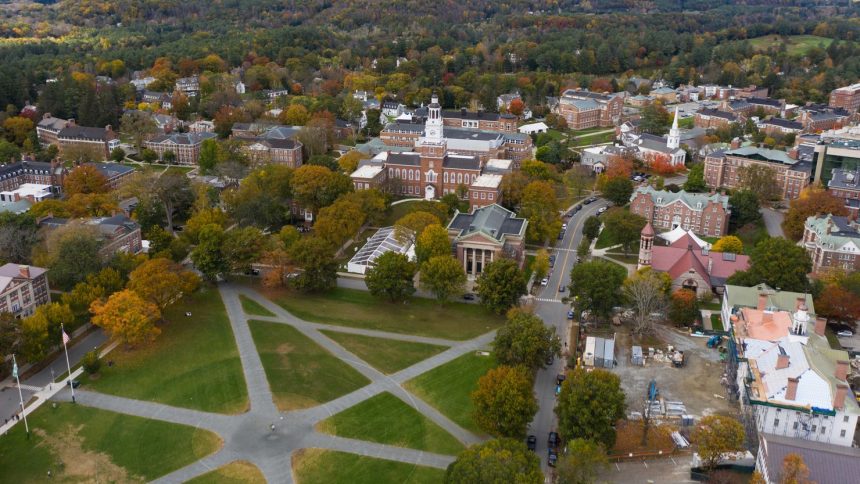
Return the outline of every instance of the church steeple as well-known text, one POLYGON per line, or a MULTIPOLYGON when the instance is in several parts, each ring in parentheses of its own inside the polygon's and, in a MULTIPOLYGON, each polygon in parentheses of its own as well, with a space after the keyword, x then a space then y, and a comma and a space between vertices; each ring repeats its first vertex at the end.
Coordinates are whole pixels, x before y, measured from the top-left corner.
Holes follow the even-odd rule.
POLYGON ((671 149, 676 149, 680 147, 680 131, 678 125, 678 116, 679 114, 678 107, 676 106, 672 128, 670 129, 669 134, 667 138, 667 147, 671 149))
POLYGON ((431 102, 428 106, 428 117, 425 126, 424 137, 426 142, 433 143, 441 143, 443 139, 443 121, 441 115, 441 107, 438 101, 438 95, 432 94, 431 102))

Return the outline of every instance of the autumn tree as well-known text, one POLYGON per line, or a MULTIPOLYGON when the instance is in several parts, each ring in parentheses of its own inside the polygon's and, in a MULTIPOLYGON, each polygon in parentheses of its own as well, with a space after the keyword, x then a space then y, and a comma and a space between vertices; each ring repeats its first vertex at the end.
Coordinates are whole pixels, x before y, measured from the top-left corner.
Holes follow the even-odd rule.
POLYGON ((518 303, 520 297, 527 293, 527 283, 525 276, 518 263, 512 259, 501 257, 485 264, 474 288, 480 297, 481 305, 498 314, 503 313, 518 303))
POLYGON ((802 455, 795 453, 789 453, 784 458, 782 468, 780 474, 780 484, 816 484, 808 478, 810 473, 808 466, 805 463, 802 455))
POLYGON ((826 190, 818 186, 810 186, 803 189, 799 198, 791 201, 789 209, 782 224, 786 237, 796 241, 802 238, 806 221, 810 216, 831 214, 837 216, 846 216, 848 212, 844 200, 836 197, 826 190))
POLYGON ((421 269, 420 283, 423 288, 433 293, 440 302, 445 302, 453 295, 463 291, 466 281, 466 275, 461 263, 449 255, 432 257, 425 262, 421 269))
POLYGON ((695 291, 688 289, 682 288, 672 292, 667 316, 669 320, 680 326, 691 326, 701 319, 701 315, 697 296, 695 291))
POLYGON ((22 349, 27 360, 33 362, 39 361, 46 357, 51 349, 61 344, 61 327, 72 328, 75 323, 75 316, 70 307, 64 303, 53 302, 36 307, 35 313, 24 319, 21 324, 24 344, 22 349))
POLYGON ((528 240, 538 243, 544 242, 555 236, 561 230, 561 222, 559 218, 559 206, 554 187, 546 181, 533 181, 524 188, 520 208, 519 215, 528 220, 527 235, 528 240))
POLYGON ((531 375, 528 370, 522 367, 514 367, 502 365, 489 371, 478 380, 476 389, 471 395, 471 400, 473 404, 473 418, 480 429, 491 435, 498 437, 523 438, 527 428, 538 409, 538 404, 533 392, 531 375))
POLYGON ((262 232, 256 227, 238 227, 226 232, 222 247, 222 253, 231 272, 235 272, 246 273, 252 269, 252 264, 258 261, 261 257, 266 245, 266 239, 262 232))
POLYGON ((511 101, 508 107, 508 111, 512 114, 516 116, 522 116, 525 106, 523 100, 518 98, 511 101))
POLYGON ((590 484, 596 482, 598 474, 610 464, 605 451, 601 445, 590 440, 580 439, 574 439, 566 444, 567 453, 560 458, 557 464, 558 484, 590 484))
POLYGON ((294 198, 301 206, 311 211, 316 216, 320 209, 333 203, 339 196, 350 191, 352 187, 349 177, 340 173, 333 172, 327 168, 316 165, 303 165, 293 172, 291 184, 294 198))
POLYGON ((420 265, 435 256, 443 256, 452 254, 452 246, 446 229, 438 224, 432 224, 425 227, 420 233, 415 242, 415 252, 416 262, 420 265))
POLYGON ((298 289, 309 292, 326 291, 335 287, 337 280, 337 274, 338 264, 334 257, 334 251, 327 242, 317 237, 307 237, 299 240, 291 246, 288 252, 291 259, 297 266, 302 268, 301 274, 293 280, 294 286, 298 289))
POLYGON ((222 249, 225 238, 225 233, 223 228, 216 224, 209 224, 204 226, 200 229, 197 244, 190 254, 191 259, 195 266, 203 275, 208 281, 215 281, 219 276, 227 271, 229 266, 222 249))
POLYGON ((722 459, 726 453, 736 452, 744 450, 745 433, 743 425, 732 417, 716 415, 702 417, 694 431, 692 440, 696 444, 698 454, 705 468, 713 470, 722 459))
POLYGON ((533 370, 544 367, 548 356, 559 356, 561 348, 561 342, 554 329, 545 325, 542 319, 535 314, 518 309, 512 309, 509 313, 505 325, 497 331, 493 344, 493 352, 497 360, 503 364, 513 366, 522 366, 533 370))
POLYGON ((533 259, 531 268, 536 280, 540 280, 548 275, 550 268, 549 253, 544 249, 538 249, 534 259, 533 259))
POLYGON ((520 171, 514 171, 503 175, 500 185, 502 204, 505 208, 512 210, 516 209, 519 205, 522 199, 524 189, 529 184, 529 179, 525 174, 520 171))
POLYGON ((846 273, 840 270, 831 270, 821 280, 823 288, 815 300, 815 308, 818 314, 827 318, 831 321, 836 321, 853 326, 860 317, 860 272, 846 273))
POLYGON ((298 104, 293 104, 279 114, 279 121, 283 124, 291 126, 304 126, 307 122, 309 118, 309 114, 305 106, 298 104))
POLYGON ((653 328, 651 314, 662 312, 666 305, 666 278, 671 286, 671 280, 667 274, 645 268, 625 280, 622 291, 628 302, 634 306, 634 332, 640 334, 650 332, 653 328))
POLYGON ((528 484, 541 484, 545 481, 540 466, 540 460, 536 454, 528 450, 523 442, 512 439, 494 439, 478 444, 472 445, 460 454, 454 462, 449 465, 445 474, 445 484, 494 484, 505 483, 528 484))
POLYGON ((93 165, 82 165, 73 169, 63 180, 64 193, 68 196, 79 194, 104 193, 110 190, 106 177, 93 165))
POLYGON ((365 221, 365 215, 359 205, 347 199, 340 198, 332 204, 320 210, 314 227, 317 236, 325 240, 334 247, 339 248, 358 233, 365 221))
POLYGON ((47 235, 42 245, 34 249, 34 264, 49 267, 48 275, 52 286, 67 289, 81 281, 89 274, 94 273, 100 270, 104 262, 99 252, 102 246, 94 227, 73 223, 51 230, 47 235))
POLYGON ((810 284, 807 275, 812 270, 812 264, 808 254, 805 249, 788 240, 781 237, 768 237, 759 242, 750 253, 750 268, 745 271, 739 271, 728 278, 727 283, 751 287, 764 282, 771 287, 779 287, 782 291, 805 292, 810 284))
POLYGON ((6 133, 8 140, 20 146, 23 145, 33 131, 35 126, 31 119, 21 116, 13 116, 5 119, 2 124, 3 129, 6 133))
POLYGON ((113 268, 107 266, 96 273, 89 274, 84 281, 78 282, 71 290, 62 294, 61 299, 62 303, 69 306, 74 313, 77 324, 84 324, 90 317, 89 309, 93 301, 106 298, 111 294, 122 289, 126 282, 120 272, 113 268))
POLYGON ((164 258, 155 258, 146 261, 130 273, 127 288, 137 293, 140 297, 156 306, 161 313, 171 304, 186 294, 193 292, 199 285, 199 278, 194 272, 186 270, 179 264, 164 258))
POLYGON ((756 194, 760 202, 774 200, 778 200, 781 195, 781 186, 776 179, 776 173, 774 169, 770 167, 757 164, 752 164, 748 166, 743 166, 739 168, 737 173, 738 179, 738 187, 743 190, 748 190, 756 194))
POLYGON ((711 246, 711 251, 716 252, 722 252, 738 254, 743 254, 743 242, 737 236, 731 235, 721 237, 716 243, 711 246))
POLYGON ((132 290, 127 289, 111 295, 105 303, 99 300, 93 302, 91 308, 93 324, 104 329, 111 337, 129 346, 135 346, 153 341, 162 331, 156 326, 156 322, 160 317, 160 313, 156 305, 145 300, 132 290))
POLYGON ((366 284, 370 293, 377 297, 385 297, 391 302, 397 302, 405 300, 415 292, 414 277, 417 271, 417 266, 404 255, 393 251, 389 251, 383 254, 376 259, 373 266, 368 271, 365 277, 366 284))
POLYGON ((424 211, 414 211, 403 216, 395 222, 395 237, 404 243, 414 243, 419 235, 428 227, 434 225, 441 225, 442 221, 438 216, 432 213, 424 211))
POLYGON ((615 441, 615 423, 625 417, 625 396, 620 386, 620 379, 616 374, 599 368, 589 372, 579 368, 569 372, 563 384, 556 409, 560 434, 565 440, 582 439, 593 441, 601 444, 606 448, 611 448, 615 441))
POLYGON ((346 174, 350 174, 356 170, 361 159, 365 157, 363 153, 357 150, 353 150, 346 153, 336 160, 341 171, 346 174))

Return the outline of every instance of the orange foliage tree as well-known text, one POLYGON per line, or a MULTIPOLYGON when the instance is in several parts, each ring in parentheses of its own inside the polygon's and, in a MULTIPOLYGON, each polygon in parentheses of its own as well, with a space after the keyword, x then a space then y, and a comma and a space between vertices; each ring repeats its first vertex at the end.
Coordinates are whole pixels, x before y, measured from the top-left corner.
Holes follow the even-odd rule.
POLYGON ((193 272, 183 269, 181 265, 165 258, 154 258, 143 263, 130 273, 129 277, 128 288, 150 303, 154 304, 162 311, 170 304, 185 294, 193 292, 199 286, 200 278, 193 272))
POLYGON ((817 185, 813 185, 805 188, 801 193, 799 198, 791 201, 789 210, 782 224, 783 229, 787 237, 793 240, 799 240, 803 235, 805 222, 808 217, 818 214, 830 214, 844 216, 848 213, 843 200, 834 196, 828 191, 817 185))
POLYGON ((111 337, 129 346, 134 346, 152 341, 162 332, 155 324, 160 317, 158 307, 154 304, 146 301, 134 291, 127 289, 115 293, 108 298, 106 302, 97 299, 91 304, 90 311, 93 315, 92 320, 93 324, 103 328, 111 337))

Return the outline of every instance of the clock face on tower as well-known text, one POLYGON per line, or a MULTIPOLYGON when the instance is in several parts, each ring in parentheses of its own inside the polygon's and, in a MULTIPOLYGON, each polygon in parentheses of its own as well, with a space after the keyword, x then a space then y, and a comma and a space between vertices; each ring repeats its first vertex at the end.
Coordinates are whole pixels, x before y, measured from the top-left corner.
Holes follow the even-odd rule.
POLYGON ((431 128, 427 130, 428 137, 436 137, 437 135, 437 130, 432 128, 431 128))

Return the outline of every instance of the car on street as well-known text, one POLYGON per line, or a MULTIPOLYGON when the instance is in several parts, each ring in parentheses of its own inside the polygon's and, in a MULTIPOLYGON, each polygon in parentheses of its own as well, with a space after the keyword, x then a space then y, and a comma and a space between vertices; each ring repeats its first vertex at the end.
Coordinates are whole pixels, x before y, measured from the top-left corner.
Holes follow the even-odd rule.
POLYGON ((548 366, 552 365, 554 361, 554 356, 551 354, 550 354, 546 356, 545 364, 548 366))
POLYGON ((568 310, 567 315, 567 319, 571 320, 574 319, 574 314, 573 310, 568 310))
POLYGON ((563 230, 559 233, 558 238, 558 240, 562 240, 563 239, 565 235, 565 231, 563 230))
POLYGON ((557 449, 560 443, 560 438, 558 433, 554 431, 550 431, 548 437, 548 447, 551 449, 557 449))
POLYGON ((555 395, 558 396, 560 395, 561 391, 561 384, 557 384, 555 390, 555 395))
POLYGON ((586 205, 591 204, 594 200, 591 199, 591 198, 587 198, 589 199, 584 200, 583 204, 586 205))
POLYGON ((558 373, 560 374, 557 374, 556 383, 557 385, 561 385, 566 378, 566 375, 562 373, 558 373))
POLYGON ((560 285, 558 291, 558 292, 562 293, 565 292, 566 288, 566 285, 560 285))
POLYGON ((548 277, 547 279, 546 277, 542 279, 540 283, 542 287, 543 286, 547 286, 548 284, 548 277))
POLYGON ((598 209, 597 214, 599 215, 607 211, 608 208, 604 206, 598 209))
POLYGON ((529 435, 527 438, 527 446, 529 450, 534 452, 536 449, 536 443, 537 439, 535 435, 529 435))
POLYGON ((567 223, 563 223, 562 226, 562 231, 566 231, 567 227, 567 223))
POLYGON ((550 255, 549 258, 549 265, 551 269, 554 265, 556 258, 556 256, 554 255, 550 255))
POLYGON ((468 301, 472 301, 475 300, 475 295, 471 293, 467 293, 463 295, 463 299, 468 301))
POLYGON ((844 329, 846 330, 841 330, 836 333, 837 337, 849 337, 853 336, 854 333, 850 330, 844 329))
POLYGON ((557 462, 558 458, 557 453, 555 450, 551 449, 548 452, 548 465, 551 467, 556 467, 557 462))
POLYGON ((577 205, 573 210, 573 212, 574 214, 579 212, 582 208, 582 205, 577 205))

